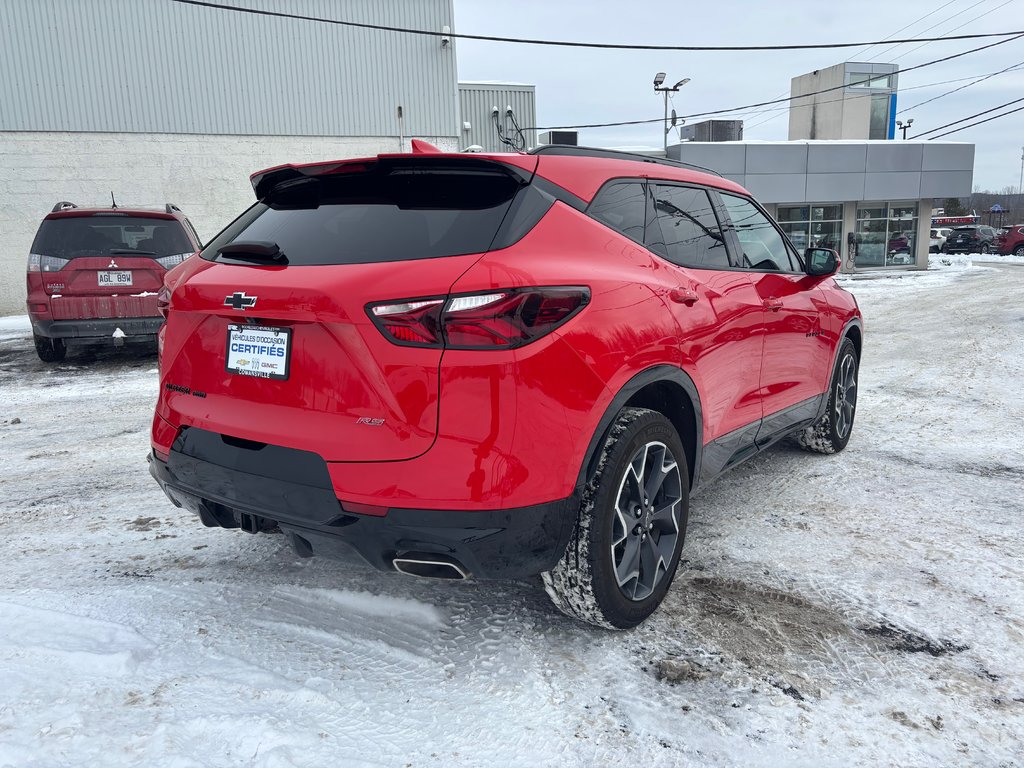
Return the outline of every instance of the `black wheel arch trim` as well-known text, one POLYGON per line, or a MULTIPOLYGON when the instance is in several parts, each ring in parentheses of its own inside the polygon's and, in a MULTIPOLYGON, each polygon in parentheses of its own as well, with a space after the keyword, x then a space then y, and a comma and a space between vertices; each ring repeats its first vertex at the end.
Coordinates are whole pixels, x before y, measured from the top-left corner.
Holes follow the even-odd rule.
POLYGON ((824 414, 828 406, 829 396, 837 374, 840 362, 840 353, 843 341, 850 338, 850 330, 855 327, 860 335, 861 343, 859 346, 854 342, 855 347, 858 347, 858 369, 859 365, 863 343, 863 321, 858 317, 853 317, 845 323, 836 347, 832 368, 827 388, 818 409, 818 413, 816 419, 820 419, 824 414))
MULTIPOLYGON (((700 397, 696 386, 691 377, 681 368, 670 365, 658 365, 642 371, 631 378, 615 395, 603 414, 589 443, 577 477, 576 489, 581 489, 593 474, 603 444, 618 412, 627 404, 634 395, 649 385, 661 382, 669 382, 679 386, 687 393, 692 406, 695 425, 693 466, 689 467, 691 475, 691 490, 695 489, 700 475, 703 447, 703 421, 700 397)), ((685 445, 686 439, 685 435, 680 435, 680 439, 685 445)))

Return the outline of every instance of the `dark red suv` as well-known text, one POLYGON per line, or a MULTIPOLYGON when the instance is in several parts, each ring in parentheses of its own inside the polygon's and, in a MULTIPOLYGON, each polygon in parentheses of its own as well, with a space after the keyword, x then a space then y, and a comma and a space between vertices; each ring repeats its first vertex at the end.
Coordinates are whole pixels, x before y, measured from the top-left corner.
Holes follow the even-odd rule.
POLYGON ((163 210, 116 208, 80 208, 69 202, 61 202, 43 219, 33 243, 27 266, 27 305, 38 355, 44 362, 58 362, 65 357, 68 343, 90 344, 153 341, 163 319, 157 311, 156 298, 166 272, 202 247, 194 230, 178 207, 168 203, 163 210))
POLYGON ((1007 228, 997 235, 994 242, 997 253, 1004 255, 1009 255, 1024 256, 1024 224, 1019 224, 1007 228))
POLYGON ((196 513, 205 525, 284 534, 301 556, 353 549, 377 568, 439 578, 542 576, 557 607, 587 622, 615 628, 634 627, 658 607, 675 573, 687 525, 689 494, 725 470, 789 435, 811 450, 832 453, 846 446, 854 419, 862 328, 855 299, 832 280, 838 258, 831 250, 796 251, 771 218, 738 184, 692 168, 642 156, 572 147, 545 147, 526 154, 444 154, 416 141, 413 153, 271 169, 251 177, 258 202, 209 243, 202 254, 169 272, 161 301, 168 319, 161 331, 160 394, 152 429, 151 472, 174 503, 196 513))

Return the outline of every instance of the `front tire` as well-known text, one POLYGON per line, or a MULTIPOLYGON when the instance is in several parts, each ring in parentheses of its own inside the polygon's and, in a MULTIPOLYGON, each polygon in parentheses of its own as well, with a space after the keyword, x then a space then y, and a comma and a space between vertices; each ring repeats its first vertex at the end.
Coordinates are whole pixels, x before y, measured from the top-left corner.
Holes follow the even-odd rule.
POLYGON ((826 454, 833 454, 843 450, 848 443, 851 434, 855 415, 858 390, 859 362, 856 348, 851 340, 847 338, 841 343, 836 371, 830 386, 828 403, 824 414, 816 423, 796 433, 795 437, 798 444, 806 450, 826 454))
POLYGON ((65 358, 67 349, 64 341, 60 339, 55 339, 44 337, 34 333, 33 336, 34 343, 37 354, 41 361, 49 363, 60 362, 65 358))
POLYGON ((636 627, 656 610, 667 592, 677 569, 688 520, 689 473, 681 439, 672 424, 662 413, 640 408, 624 408, 617 416, 602 447, 597 469, 585 488, 576 527, 563 557, 552 570, 541 575, 547 593, 562 613, 592 624, 614 630, 636 627))
POLYGON ((1024 245, 1019 245, 1014 248, 1013 252, 1012 252, 1014 256, 1018 256, 1019 257, 1024 256, 1024 245))
POLYGON ((980 251, 981 254, 989 254, 991 249, 989 245, 987 244, 982 244, 980 251))

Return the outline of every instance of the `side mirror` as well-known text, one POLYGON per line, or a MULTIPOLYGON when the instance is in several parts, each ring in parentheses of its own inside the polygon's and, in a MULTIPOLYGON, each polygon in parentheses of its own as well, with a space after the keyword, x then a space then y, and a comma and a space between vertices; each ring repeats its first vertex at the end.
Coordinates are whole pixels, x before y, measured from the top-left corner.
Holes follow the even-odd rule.
POLYGON ((838 270, 839 264, 839 254, 834 250, 823 248, 809 248, 804 251, 805 271, 808 276, 821 277, 832 275, 838 270))

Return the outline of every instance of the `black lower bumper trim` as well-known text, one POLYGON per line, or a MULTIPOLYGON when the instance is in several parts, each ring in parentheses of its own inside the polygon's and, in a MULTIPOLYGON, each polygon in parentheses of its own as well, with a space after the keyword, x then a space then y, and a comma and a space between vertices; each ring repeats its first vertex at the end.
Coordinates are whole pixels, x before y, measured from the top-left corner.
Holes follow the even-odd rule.
POLYGON ((80 340, 87 343, 113 342, 150 341, 154 339, 163 321, 161 317, 149 318, 108 318, 73 320, 32 320, 34 334, 39 336, 70 341, 80 340), (124 335, 115 339, 114 334, 119 328, 124 335))
MULTIPOLYGON (((232 461, 219 456, 217 463, 173 450, 167 463, 150 454, 150 472, 173 503, 198 515, 205 525, 244 529, 250 532, 281 530, 286 535, 299 555, 345 556, 353 550, 378 570, 393 570, 394 557, 443 555, 456 561, 476 578, 518 578, 550 570, 563 554, 575 523, 580 500, 575 496, 544 504, 500 510, 472 511, 448 511, 392 508, 382 517, 346 512, 332 490, 294 481, 294 475, 268 477, 223 465, 232 461)), ((315 471, 312 463, 305 470, 315 471)), ((267 457, 279 461, 282 456, 267 457)))

